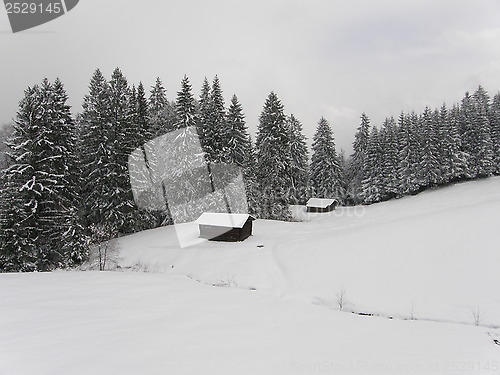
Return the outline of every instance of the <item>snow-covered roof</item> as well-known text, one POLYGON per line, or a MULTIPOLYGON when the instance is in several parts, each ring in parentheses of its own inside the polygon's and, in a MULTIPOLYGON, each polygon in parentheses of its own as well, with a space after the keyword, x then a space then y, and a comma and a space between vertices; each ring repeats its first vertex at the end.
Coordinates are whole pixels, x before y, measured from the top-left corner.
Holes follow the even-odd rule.
POLYGON ((329 206, 335 202, 337 202, 337 200, 335 199, 315 198, 310 198, 307 202, 306 206, 308 207, 312 207, 325 208, 329 206))
POLYGON ((242 228, 248 219, 255 220, 255 218, 248 214, 240 214, 218 213, 209 213, 205 212, 194 222, 201 225, 207 225, 225 227, 242 228))

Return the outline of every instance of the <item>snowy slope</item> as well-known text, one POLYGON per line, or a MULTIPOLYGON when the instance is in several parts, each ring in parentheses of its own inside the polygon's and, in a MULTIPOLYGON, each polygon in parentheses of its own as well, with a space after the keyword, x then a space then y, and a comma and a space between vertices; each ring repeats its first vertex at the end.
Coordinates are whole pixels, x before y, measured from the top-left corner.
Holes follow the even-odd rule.
MULTIPOLYGON (((202 242, 191 247, 179 249, 174 228, 162 228, 120 238, 120 251, 109 264, 118 270, 140 270, 148 272, 64 272, 0 275, 0 375, 160 374, 500 374, 500 346, 493 342, 500 339, 500 284, 498 236, 500 204, 500 177, 483 181, 470 182, 368 207, 343 209, 332 215, 312 214, 305 222, 287 223, 257 220, 254 224, 254 236, 241 243, 202 242), (345 311, 338 311, 337 293, 346 290, 345 311), (480 325, 475 327, 472 313, 480 306, 480 325), (375 313, 383 316, 359 316, 348 311, 375 313)), ((187 223, 181 230, 196 239, 197 227, 187 223)))
POLYGON ((280 299, 263 292, 252 292, 234 288, 216 288, 200 284, 181 276, 147 273, 54 272, 50 274, 4 275, 0 278, 2 307, 0 311, 0 375, 77 375, 100 374, 106 375, 221 374, 347 374, 498 374, 491 370, 498 365, 500 347, 496 346, 489 335, 492 330, 481 327, 420 321, 391 320, 378 317, 362 317, 288 299, 280 299))
MULTIPOLYGON (((500 177, 481 181, 465 183, 366 207, 339 208, 332 214, 310 214, 306 222, 291 223, 257 220, 254 224, 254 236, 241 243, 206 242, 179 250, 173 228, 162 228, 134 235, 121 240, 120 266, 186 275, 209 284, 228 282, 238 287, 270 291, 277 295, 297 297, 315 303, 337 308, 337 295, 344 288, 349 310, 401 317, 473 323, 472 311, 481 310, 481 324, 500 327, 500 295, 497 291, 500 284, 500 247, 497 234, 500 227, 500 177)), ((192 236, 197 236, 197 225, 190 225, 192 236)))

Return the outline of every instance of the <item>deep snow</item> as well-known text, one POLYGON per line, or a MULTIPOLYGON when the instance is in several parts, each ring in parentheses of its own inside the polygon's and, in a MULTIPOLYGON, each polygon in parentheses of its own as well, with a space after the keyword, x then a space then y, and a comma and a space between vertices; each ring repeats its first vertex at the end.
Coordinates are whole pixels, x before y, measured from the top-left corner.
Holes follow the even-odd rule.
MULTIPOLYGON (((241 243, 202 242, 190 247, 179 249, 174 228, 160 228, 120 239, 120 250, 108 264, 114 269, 148 272, 64 272, 0 275, 0 375, 62 374, 367 374, 500 374, 500 347, 493 342, 500 337, 500 286, 498 231, 500 227, 500 177, 465 183, 367 207, 341 208, 331 215, 319 214, 306 215, 300 207, 294 207, 294 216, 302 216, 307 221, 290 223, 256 220, 254 224, 254 236, 241 243), (338 293, 345 291, 346 302, 343 311, 338 311, 338 293), (480 310, 480 326, 475 326, 473 314, 480 310), (382 316, 358 316, 349 311, 378 314, 382 316)), ((180 228, 187 236, 197 237, 197 225, 185 224, 180 228)))
MULTIPOLYGON (((289 223, 259 220, 254 222, 254 236, 241 243, 204 242, 180 250, 172 227, 160 228, 121 239, 121 251, 117 262, 120 266, 187 275, 208 284, 227 282, 239 287, 269 291, 278 296, 295 297, 314 303, 336 308, 338 294, 344 288, 349 310, 402 317, 473 323, 472 310, 482 310, 481 324, 500 327, 500 271, 500 247, 497 234, 500 227, 500 177, 481 181, 469 182, 365 207, 339 208, 331 214, 307 214, 296 207, 294 215, 310 221, 289 223)), ((184 224, 183 230, 195 240, 198 235, 197 224, 184 224)))

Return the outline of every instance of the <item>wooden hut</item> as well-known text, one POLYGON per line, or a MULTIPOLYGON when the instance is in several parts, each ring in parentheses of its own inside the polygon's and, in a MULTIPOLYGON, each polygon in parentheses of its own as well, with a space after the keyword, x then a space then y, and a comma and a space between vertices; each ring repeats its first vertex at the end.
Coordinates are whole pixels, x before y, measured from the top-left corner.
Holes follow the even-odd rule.
POLYGON ((195 221, 199 225, 200 237, 210 240, 219 241, 229 241, 231 242, 242 241, 252 235, 252 221, 256 219, 248 214, 211 213, 204 213, 195 221))
POLYGON ((307 212, 316 213, 320 213, 329 212, 334 211, 339 202, 335 199, 314 198, 310 198, 307 203, 306 206, 306 210, 307 212))

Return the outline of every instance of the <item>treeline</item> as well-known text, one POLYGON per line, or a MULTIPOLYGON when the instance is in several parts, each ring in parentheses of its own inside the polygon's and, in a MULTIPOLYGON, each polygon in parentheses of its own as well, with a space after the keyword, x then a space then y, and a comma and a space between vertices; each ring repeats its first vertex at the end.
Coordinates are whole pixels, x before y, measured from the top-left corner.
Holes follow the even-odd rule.
MULTIPOLYGON (((194 93, 188 77, 184 77, 174 100, 168 100, 166 91, 159 77, 147 95, 142 83, 130 85, 118 67, 108 81, 98 69, 91 78, 88 92, 83 101, 82 112, 72 118, 63 84, 58 80, 52 83, 47 80, 26 90, 13 127, 3 129, 7 158, 1 159, 0 190, 0 272, 46 270, 77 265, 85 260, 92 246, 122 235, 174 223, 167 201, 163 208, 138 206, 134 198, 128 164, 130 154, 148 142, 176 131, 198 135, 204 153, 202 157, 208 166, 223 165, 237 166, 242 172, 249 212, 260 218, 290 220, 289 204, 304 204, 309 197, 337 198, 344 203, 370 203, 414 193, 436 185, 500 173, 499 127, 500 123, 500 95, 491 102, 482 87, 449 110, 444 106, 438 111, 425 110, 422 115, 402 114, 397 122, 391 118, 386 120, 381 129, 371 128, 368 117, 364 113, 355 138, 353 155, 347 160, 336 151, 334 134, 326 119, 320 119, 313 139, 311 161, 301 122, 292 114, 287 114, 277 95, 271 91, 264 104, 255 140, 250 137, 242 107, 236 95, 226 104, 218 76, 210 82, 205 78, 198 97, 194 93)), ((178 158, 178 155, 163 155, 164 158, 178 158)))
POLYGON ((143 84, 130 85, 118 67, 109 80, 97 69, 90 80, 88 95, 84 97, 81 113, 72 118, 63 84, 58 80, 52 83, 47 80, 26 90, 12 129, 3 129, 9 133, 5 143, 7 159, 2 161, 0 201, 0 271, 25 271, 44 270, 77 265, 86 259, 91 246, 124 234, 171 224, 172 220, 169 210, 152 210, 140 208, 134 202, 127 162, 131 152, 151 140, 178 129, 195 129, 203 148, 205 161, 212 164, 222 163, 236 165, 242 169, 250 211, 258 217, 289 220, 288 203, 294 201, 303 203, 308 184, 308 164, 307 149, 300 122, 292 116, 285 115, 282 104, 273 92, 269 95, 262 112, 256 144, 250 138, 241 105, 234 94, 227 109, 218 77, 211 82, 205 79, 200 95, 196 99, 188 78, 184 78, 174 101, 169 101, 161 80, 157 79, 147 98, 143 84))
POLYGON ((428 188, 459 181, 487 177, 500 173, 500 93, 495 95, 492 100, 481 86, 472 95, 466 93, 460 104, 455 104, 449 110, 445 104, 439 109, 425 108, 422 114, 410 113, 401 113, 397 121, 393 118, 387 118, 380 129, 370 126, 368 117, 363 113, 354 141, 354 151, 347 168, 349 187, 348 198, 354 203, 372 203, 403 196, 415 194, 428 188))

